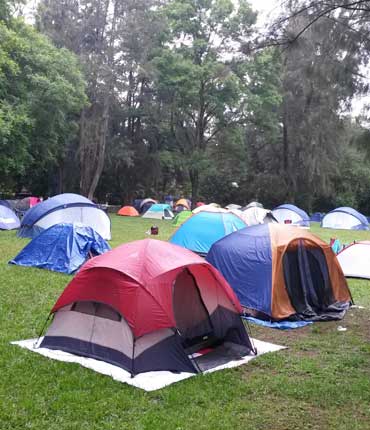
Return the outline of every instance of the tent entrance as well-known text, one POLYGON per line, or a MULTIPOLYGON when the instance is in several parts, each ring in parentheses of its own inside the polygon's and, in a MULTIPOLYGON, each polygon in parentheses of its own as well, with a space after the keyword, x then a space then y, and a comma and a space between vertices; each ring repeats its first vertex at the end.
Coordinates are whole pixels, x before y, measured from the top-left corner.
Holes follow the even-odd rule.
POLYGON ((335 306, 328 268, 325 256, 321 248, 312 242, 300 239, 290 243, 283 257, 283 265, 286 288, 292 305, 296 311, 299 319, 315 320, 326 319, 333 319, 333 312, 338 311, 335 306))
POLYGON ((181 336, 183 345, 187 353, 192 353, 208 346, 214 343, 216 339, 214 338, 212 325, 209 314, 204 304, 198 287, 194 278, 187 268, 178 275, 173 286, 173 304, 174 314, 178 330, 181 336))

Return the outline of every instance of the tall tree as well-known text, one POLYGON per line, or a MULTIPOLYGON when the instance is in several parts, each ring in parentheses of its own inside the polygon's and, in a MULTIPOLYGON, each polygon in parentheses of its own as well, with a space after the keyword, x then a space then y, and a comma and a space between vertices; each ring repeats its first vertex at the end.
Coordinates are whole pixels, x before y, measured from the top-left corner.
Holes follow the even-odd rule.
POLYGON ((238 2, 238 7, 232 0, 173 0, 162 10, 168 21, 169 34, 167 47, 153 60, 158 92, 161 101, 169 107, 168 126, 172 134, 174 147, 170 149, 180 152, 186 163, 191 183, 193 204, 198 198, 201 172, 207 162, 206 151, 207 146, 214 142, 217 135, 224 129, 240 121, 246 104, 241 92, 243 81, 234 70, 233 63, 241 61, 239 47, 242 42, 246 43, 251 34, 256 16, 245 1, 238 2))

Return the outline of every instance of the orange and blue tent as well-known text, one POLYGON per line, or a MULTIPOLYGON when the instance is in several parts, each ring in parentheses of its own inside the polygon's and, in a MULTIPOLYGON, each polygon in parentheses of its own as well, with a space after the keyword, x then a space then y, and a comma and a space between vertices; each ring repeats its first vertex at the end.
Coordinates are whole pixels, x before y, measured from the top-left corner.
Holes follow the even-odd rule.
POLYGON ((339 319, 343 317, 351 302, 351 295, 345 278, 334 253, 329 245, 305 229, 277 224, 262 224, 240 230, 216 242, 208 253, 207 260, 222 273, 237 295, 242 305, 247 311, 252 310, 252 314, 265 319, 281 320, 286 319, 326 320, 339 319))

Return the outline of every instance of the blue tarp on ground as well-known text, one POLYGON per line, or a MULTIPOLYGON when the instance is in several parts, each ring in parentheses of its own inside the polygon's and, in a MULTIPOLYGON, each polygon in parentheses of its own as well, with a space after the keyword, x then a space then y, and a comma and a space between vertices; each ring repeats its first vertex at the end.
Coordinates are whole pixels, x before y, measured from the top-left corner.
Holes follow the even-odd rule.
POLYGON ((41 268, 64 273, 69 274, 73 273, 79 269, 86 260, 92 256, 100 255, 110 250, 110 247, 104 239, 95 231, 90 227, 78 223, 70 224, 65 223, 63 224, 57 224, 43 231, 35 238, 12 260, 8 263, 24 266, 41 268))
POLYGON ((256 324, 262 326, 271 328, 284 330, 300 328, 313 324, 313 322, 311 321, 274 321, 276 322, 263 320, 252 317, 247 317, 243 316, 242 318, 248 321, 256 324))
POLYGON ((4 205, 0 205, 0 230, 7 230, 18 229, 20 226, 20 221, 15 212, 8 207, 4 205))

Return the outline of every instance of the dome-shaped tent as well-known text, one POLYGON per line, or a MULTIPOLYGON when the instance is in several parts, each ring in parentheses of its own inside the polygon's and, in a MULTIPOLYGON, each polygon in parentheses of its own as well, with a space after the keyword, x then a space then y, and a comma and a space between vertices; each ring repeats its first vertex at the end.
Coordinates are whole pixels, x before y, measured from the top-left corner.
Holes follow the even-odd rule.
POLYGON ((20 221, 15 212, 8 207, 4 205, 0 205, 0 230, 7 230, 18 229, 20 226, 20 221))
POLYGON ((67 193, 55 196, 38 204, 27 211, 21 222, 21 228, 19 232, 19 236, 32 238, 38 235, 41 231, 59 223, 71 223, 78 222, 91 227, 102 236, 103 239, 111 240, 110 224, 110 220, 105 212, 87 198, 76 194, 67 193))
POLYGON ((157 203, 157 201, 153 199, 149 198, 148 198, 141 200, 141 201, 139 205, 139 211, 142 215, 143 214, 153 205, 157 203))
POLYGON ((316 320, 340 319, 344 314, 351 300, 351 295, 342 271, 330 245, 303 229, 277 224, 266 224, 246 228, 234 233, 215 243, 207 256, 207 260, 221 272, 234 290, 243 306, 263 317, 279 320, 289 318, 316 320))
POLYGON ((303 210, 294 205, 290 204, 283 204, 273 209, 272 213, 274 217, 279 223, 286 224, 290 224, 295 226, 306 227, 310 227, 310 219, 307 213, 303 210))
POLYGON ((179 227, 170 239, 170 242, 191 250, 201 255, 206 255, 213 243, 214 243, 221 238, 235 231, 246 227, 245 222, 238 216, 228 211, 219 209, 219 212, 205 212, 205 211, 194 214, 179 227))
POLYGON ((142 218, 161 219, 169 220, 174 218, 174 215, 169 204, 160 204, 156 203, 156 204, 151 205, 148 209, 142 216, 142 218))
POLYGON ((210 265, 193 253, 165 242, 147 239, 125 244, 87 262, 66 288, 52 309, 54 318, 40 346, 64 351, 101 360, 123 368, 133 375, 144 372, 165 370, 196 373, 248 354, 253 350, 239 314, 241 308, 236 296, 222 276, 210 265), (207 361, 207 354, 196 359, 190 354, 209 346, 215 347, 215 353, 207 361))
POLYGON ((178 227, 185 222, 188 218, 192 216, 192 212, 190 211, 186 211, 186 210, 178 213, 173 220, 172 223, 173 226, 178 227))
POLYGON ((271 223, 276 223, 278 222, 273 215, 272 211, 256 206, 252 206, 240 212, 240 216, 246 223, 249 226, 260 224, 271 223))
POLYGON ((43 231, 23 248, 22 250, 10 263, 22 266, 33 267, 70 274, 75 272, 90 258, 104 253, 110 250, 110 247, 104 239, 90 227, 77 223, 74 224, 64 223, 54 225, 43 231))
POLYGON ((369 230, 369 224, 367 218, 356 210, 352 208, 346 207, 339 207, 326 214, 322 219, 321 223, 321 227, 326 228, 341 229, 364 230, 369 230))
POLYGON ((124 216, 135 217, 139 216, 139 212, 132 206, 123 206, 117 213, 117 215, 124 216))
POLYGON ((346 247, 341 251, 337 254, 337 258, 345 276, 348 277, 370 279, 370 241, 360 241, 352 244, 346 247))

